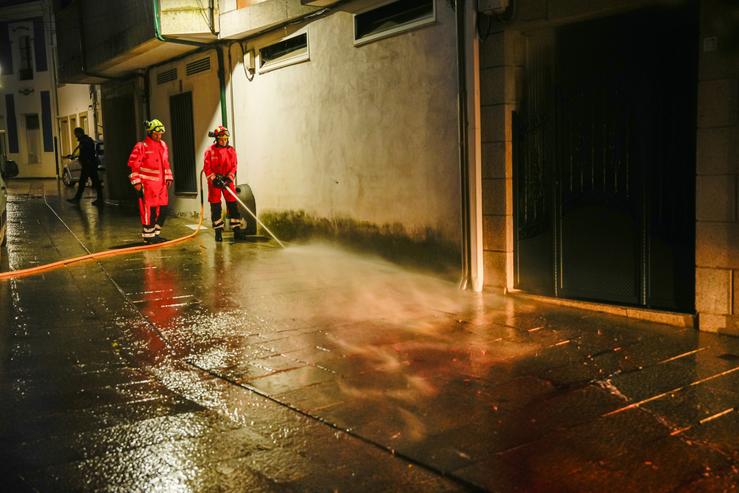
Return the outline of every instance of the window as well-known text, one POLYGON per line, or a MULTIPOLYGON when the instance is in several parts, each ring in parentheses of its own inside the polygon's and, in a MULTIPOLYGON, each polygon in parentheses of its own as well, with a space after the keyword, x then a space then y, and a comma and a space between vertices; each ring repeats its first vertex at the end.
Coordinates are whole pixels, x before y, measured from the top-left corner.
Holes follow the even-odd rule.
POLYGON ((31 40, 29 36, 21 36, 19 41, 20 55, 20 61, 19 80, 32 80, 33 78, 32 58, 31 49, 31 40))
POLYGON ((268 46, 264 47, 259 50, 259 70, 261 74, 265 72, 297 63, 309 60, 308 42, 307 35, 304 33, 281 41, 268 46))
POLYGON ((6 133, 6 131, 4 130, 0 130, 0 161, 3 162, 7 157, 6 133))
POLYGON ((198 190, 195 150, 195 138, 193 120, 193 104, 192 91, 170 96, 169 101, 170 105, 171 149, 170 159, 173 164, 175 194, 196 195, 198 190))
POLYGON ((88 118, 86 113, 80 113, 79 116, 79 127, 83 129, 85 133, 89 135, 88 126, 88 118))
POLYGON ((70 132, 68 119, 66 117, 59 120, 59 138, 61 142, 62 154, 65 156, 70 154, 71 152, 69 136, 70 132))
POLYGON ((28 164, 41 163, 40 148, 40 133, 39 114, 27 114, 25 119, 26 125, 26 136, 28 156, 28 164))
POLYGON ((26 117, 26 128, 31 129, 39 129, 40 127, 39 122, 39 118, 38 114, 27 114, 26 117))
POLYGON ((400 0, 354 15, 355 45, 360 45, 378 39, 384 38, 435 22, 435 0, 400 0))

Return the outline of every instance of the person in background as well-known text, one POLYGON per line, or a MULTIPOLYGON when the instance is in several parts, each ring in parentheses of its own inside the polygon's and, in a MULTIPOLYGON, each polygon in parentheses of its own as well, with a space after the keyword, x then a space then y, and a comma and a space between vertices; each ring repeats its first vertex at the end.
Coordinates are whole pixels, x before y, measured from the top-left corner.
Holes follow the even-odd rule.
POLYGON ((142 236, 145 243, 150 244, 168 241, 159 235, 165 220, 168 201, 168 190, 174 181, 169 161, 168 148, 162 137, 165 132, 165 128, 162 122, 157 119, 145 122, 147 135, 144 140, 135 144, 128 161, 131 172, 129 176, 130 182, 138 194, 139 209, 142 226, 142 236))
POLYGON ((95 149, 95 143, 92 138, 85 134, 84 129, 78 127, 74 129, 74 133, 79 143, 77 147, 69 157, 70 159, 77 155, 81 165, 81 174, 79 179, 77 191, 74 197, 66 200, 72 203, 79 203, 83 194, 88 178, 92 180, 92 184, 96 191, 96 199, 91 204, 103 206, 103 194, 101 182, 99 178, 97 169, 99 164, 95 149))

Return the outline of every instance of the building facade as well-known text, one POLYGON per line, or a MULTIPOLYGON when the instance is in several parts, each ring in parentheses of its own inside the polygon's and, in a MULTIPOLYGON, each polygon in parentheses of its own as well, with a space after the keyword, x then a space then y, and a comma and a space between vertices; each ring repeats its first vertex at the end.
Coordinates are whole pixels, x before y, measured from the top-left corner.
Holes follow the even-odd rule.
POLYGON ((611 1, 600 2, 517 0, 505 14, 481 29, 481 65, 486 283, 498 289, 521 290, 559 298, 570 298, 671 312, 694 313, 700 330, 739 334, 736 277, 739 230, 737 222, 737 148, 738 98, 739 48, 736 3, 722 0, 687 2, 611 1))
POLYGON ((0 153, 19 164, 20 177, 53 177, 57 175, 56 157, 54 151, 54 115, 55 99, 50 32, 51 19, 40 1, 6 6, 0 9, 0 90, 2 97, 0 104, 0 153))
POLYGON ((157 117, 166 123, 176 177, 171 204, 182 215, 197 212, 203 152, 211 142, 206 132, 221 122, 230 127, 239 158, 238 181, 252 187, 260 216, 282 236, 321 235, 371 247, 395 258, 403 258, 462 276, 464 285, 494 291, 531 293, 557 300, 576 300, 662 320, 696 324, 702 330, 737 333, 738 281, 737 174, 737 8, 728 0, 662 2, 655 0, 370 1, 224 0, 220 2, 140 1, 104 8, 93 2, 74 0, 57 6, 60 31, 80 30, 84 43, 60 42, 60 72, 67 81, 105 82, 101 94, 108 161, 109 193, 122 201, 131 197, 123 164, 147 117, 157 117))
POLYGON ((13 2, 0 9, 0 90, 2 94, 0 107, 0 154, 18 163, 21 178, 44 178, 59 177, 66 162, 64 156, 70 154, 77 144, 73 131, 78 126, 98 141, 103 139, 99 85, 81 84, 59 84, 56 75, 56 41, 54 15, 47 2, 33 2, 13 2))

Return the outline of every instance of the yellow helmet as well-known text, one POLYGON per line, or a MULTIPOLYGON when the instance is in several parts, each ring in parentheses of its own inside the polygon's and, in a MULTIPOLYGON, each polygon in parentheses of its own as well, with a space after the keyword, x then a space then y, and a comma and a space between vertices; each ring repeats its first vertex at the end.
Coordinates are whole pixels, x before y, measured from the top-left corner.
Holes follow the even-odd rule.
POLYGON ((164 133, 165 129, 164 125, 161 121, 157 119, 152 119, 154 120, 144 122, 147 133, 158 132, 164 133))

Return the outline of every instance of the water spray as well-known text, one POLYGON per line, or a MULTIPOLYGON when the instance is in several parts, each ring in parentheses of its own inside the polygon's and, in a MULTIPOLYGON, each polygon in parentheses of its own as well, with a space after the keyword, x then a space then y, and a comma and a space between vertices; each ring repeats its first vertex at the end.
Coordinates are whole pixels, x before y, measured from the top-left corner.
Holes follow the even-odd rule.
POLYGON ((284 244, 275 236, 263 222, 259 220, 255 213, 241 201, 237 195, 227 186, 222 189, 227 191, 255 220, 282 248, 286 248, 284 244))

